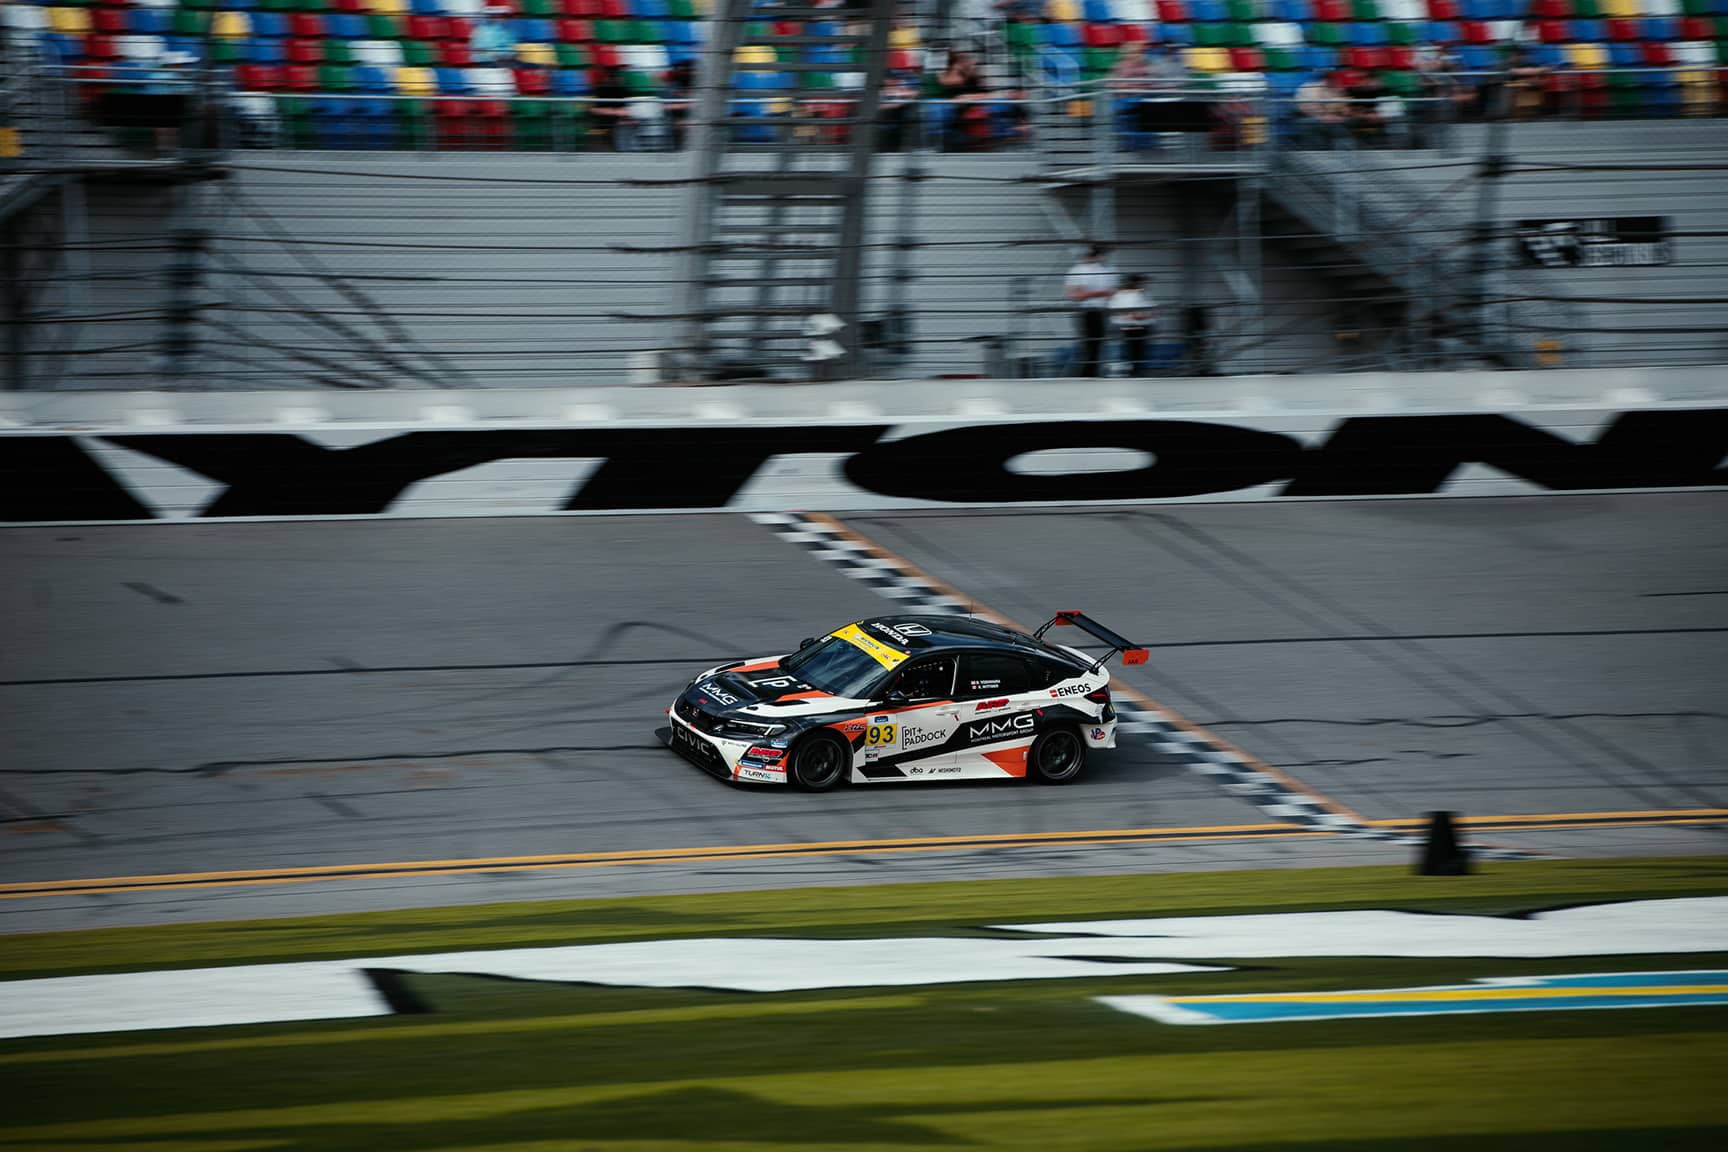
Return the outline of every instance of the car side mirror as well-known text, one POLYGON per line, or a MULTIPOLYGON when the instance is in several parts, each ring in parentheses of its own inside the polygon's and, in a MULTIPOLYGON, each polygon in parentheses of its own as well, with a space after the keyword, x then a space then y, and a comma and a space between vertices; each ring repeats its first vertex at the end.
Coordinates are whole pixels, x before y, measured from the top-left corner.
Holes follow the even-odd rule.
POLYGON ((912 699, 906 693, 897 688, 889 690, 884 698, 884 703, 902 704, 907 703, 912 699))
POLYGON ((807 637, 800 641, 799 649, 801 650, 817 643, 816 637, 807 637))

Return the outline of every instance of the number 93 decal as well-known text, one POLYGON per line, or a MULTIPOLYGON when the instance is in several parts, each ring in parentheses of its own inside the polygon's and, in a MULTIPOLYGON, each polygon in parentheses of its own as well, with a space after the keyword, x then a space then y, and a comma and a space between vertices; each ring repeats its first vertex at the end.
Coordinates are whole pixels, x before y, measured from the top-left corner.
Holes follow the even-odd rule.
POLYGON ((883 747, 895 744, 898 736, 897 724, 872 724, 866 730, 864 743, 866 747, 883 747))

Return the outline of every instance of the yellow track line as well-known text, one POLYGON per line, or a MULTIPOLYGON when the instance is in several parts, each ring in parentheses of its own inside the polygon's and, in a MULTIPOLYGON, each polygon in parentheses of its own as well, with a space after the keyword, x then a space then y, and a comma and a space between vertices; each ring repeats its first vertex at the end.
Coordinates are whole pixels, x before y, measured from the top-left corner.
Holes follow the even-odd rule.
MULTIPOLYGON (((1075 831, 657 849, 553 855, 415 861, 269 869, 195 872, 0 884, 0 899, 329 881, 394 879, 499 872, 811 857, 839 855, 988 850, 1031 847, 1128 845, 1297 838, 1332 835, 1324 830, 1285 824, 1236 825, 1075 831)), ((1667 811, 1506 815, 1463 819, 1462 826, 1484 825, 1504 831, 1618 827, 1728 822, 1728 808, 1667 811)), ((1370 827, 1404 831, 1421 828, 1421 820, 1391 819, 1368 821, 1370 827)))
MULTIPOLYGON (((289 876, 310 874, 322 878, 346 871, 376 872, 381 869, 411 869, 450 866, 466 867, 481 864, 534 867, 565 863, 618 863, 640 858, 666 859, 703 858, 745 852, 768 854, 794 850, 836 853, 857 849, 882 849, 901 846, 935 849, 985 842, 1059 842, 1066 838, 1102 836, 1196 835, 1287 830, 1290 825, 1268 824, 990 834, 758 844, 716 845, 697 847, 456 859, 239 870, 172 874, 171 878, 191 880, 241 878, 262 874, 289 876)), ((42 885, 81 884, 86 880, 35 882, 42 885)), ((32 884, 0 884, 0 893, 32 884)))

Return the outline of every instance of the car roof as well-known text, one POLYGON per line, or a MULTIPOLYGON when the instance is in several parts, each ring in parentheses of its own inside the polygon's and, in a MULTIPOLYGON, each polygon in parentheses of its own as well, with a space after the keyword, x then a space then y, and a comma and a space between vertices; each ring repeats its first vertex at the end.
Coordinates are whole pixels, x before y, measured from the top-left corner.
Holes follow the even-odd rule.
POLYGON ((975 617, 906 614, 872 617, 858 622, 857 626, 872 638, 914 656, 956 649, 994 648, 1056 657, 1070 663, 1075 662, 1076 656, 1018 631, 975 617), (901 630, 903 625, 911 625, 911 629, 901 630))

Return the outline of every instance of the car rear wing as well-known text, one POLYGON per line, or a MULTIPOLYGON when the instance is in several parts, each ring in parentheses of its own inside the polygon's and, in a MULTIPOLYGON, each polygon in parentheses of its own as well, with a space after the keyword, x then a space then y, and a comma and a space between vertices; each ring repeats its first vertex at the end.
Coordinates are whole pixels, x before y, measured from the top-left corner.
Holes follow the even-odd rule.
POLYGON ((1122 652, 1124 665, 1137 665, 1146 663, 1150 657, 1147 648, 1140 646, 1098 623, 1076 609, 1058 612, 1035 631, 1034 638, 1041 639, 1052 626, 1076 626, 1110 647, 1110 651, 1095 661, 1090 670, 1094 672, 1101 668, 1115 653, 1122 652))

